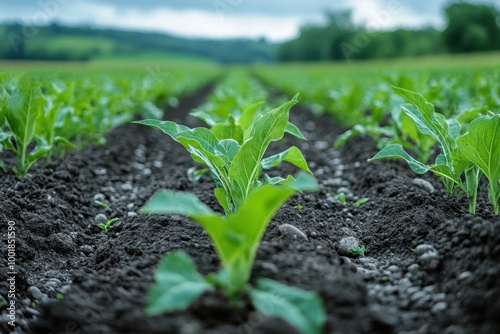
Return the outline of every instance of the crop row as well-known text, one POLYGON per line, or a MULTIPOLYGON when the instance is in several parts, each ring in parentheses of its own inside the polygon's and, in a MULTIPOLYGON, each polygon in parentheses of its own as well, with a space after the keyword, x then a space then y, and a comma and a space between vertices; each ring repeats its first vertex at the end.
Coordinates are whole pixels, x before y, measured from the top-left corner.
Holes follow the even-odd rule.
POLYGON ((286 132, 305 140, 296 126, 289 122, 289 111, 298 102, 296 97, 274 109, 268 106, 266 100, 267 94, 262 85, 243 72, 234 72, 229 75, 215 90, 205 103, 191 114, 206 122, 209 127, 190 128, 170 121, 148 120, 136 122, 160 130, 184 147, 192 156, 193 162, 204 166, 203 170, 190 174, 193 181, 202 172, 209 172, 214 182, 214 195, 224 211, 224 215, 216 213, 192 194, 161 190, 154 195, 140 211, 147 214, 182 214, 198 222, 206 230, 223 265, 221 270, 204 278, 198 273, 194 264, 187 254, 179 251, 170 252, 162 261, 155 274, 156 282, 149 294, 146 312, 151 315, 185 309, 203 292, 220 289, 233 304, 239 303, 244 294, 248 294, 254 307, 262 313, 283 318, 303 333, 320 333, 326 317, 321 300, 316 294, 287 286, 269 279, 259 278, 254 286, 249 283, 252 268, 257 250, 266 229, 275 213, 296 191, 318 191, 318 186, 299 148, 293 146, 275 155, 264 157, 268 147, 272 142, 280 140, 286 132), (290 175, 285 177, 262 175, 263 171, 279 166, 283 162, 287 162, 303 170, 294 177, 290 175))
POLYGON ((257 71, 258 75, 270 84, 288 92, 300 91, 305 100, 318 112, 328 112, 343 124, 352 128, 339 137, 333 145, 337 148, 345 144, 352 138, 359 135, 366 135, 372 137, 381 151, 372 160, 384 158, 400 158, 405 160, 415 173, 422 174, 430 171, 440 178, 447 195, 468 196, 470 213, 475 213, 477 194, 481 178, 484 174, 488 182, 488 196, 495 214, 499 215, 500 191, 500 72, 496 69, 415 71, 378 73, 373 71, 350 71, 349 75, 320 66, 312 66, 308 68, 301 67, 299 71, 293 67, 266 68, 257 71))
MULTIPOLYGON (((91 142, 105 144, 105 133, 116 127, 133 120, 138 113, 144 118, 163 118, 163 110, 157 107, 176 103, 178 97, 193 91, 214 77, 217 72, 209 71, 196 75, 185 72, 169 73, 168 77, 157 77, 138 75, 95 74, 84 76, 77 76, 66 74, 41 75, 33 73, 29 74, 0 73, 0 156, 4 150, 12 151, 18 160, 13 170, 20 177, 24 176, 35 162, 43 157, 49 162, 53 155, 61 155, 69 148, 80 148, 91 142)), ((0 168, 7 168, 0 158, 0 168)))

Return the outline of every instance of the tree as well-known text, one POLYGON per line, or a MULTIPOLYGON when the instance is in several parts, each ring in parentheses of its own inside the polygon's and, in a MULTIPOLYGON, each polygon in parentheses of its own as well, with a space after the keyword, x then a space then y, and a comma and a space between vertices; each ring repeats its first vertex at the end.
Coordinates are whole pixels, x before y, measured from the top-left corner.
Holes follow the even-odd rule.
POLYGON ((494 7, 490 5, 474 4, 461 2, 451 4, 445 8, 445 12, 448 24, 446 29, 443 32, 443 39, 445 44, 450 51, 454 53, 488 51, 500 49, 500 27, 498 23, 500 15, 499 11, 494 7))

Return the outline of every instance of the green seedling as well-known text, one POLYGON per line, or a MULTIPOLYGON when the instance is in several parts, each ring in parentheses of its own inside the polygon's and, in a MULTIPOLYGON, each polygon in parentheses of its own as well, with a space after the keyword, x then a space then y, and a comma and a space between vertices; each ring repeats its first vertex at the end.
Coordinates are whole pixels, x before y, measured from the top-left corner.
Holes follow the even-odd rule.
POLYGON ((424 174, 430 171, 441 178, 447 195, 451 196, 457 189, 466 194, 469 200, 469 212, 475 214, 477 191, 480 177, 484 173, 489 181, 489 197, 495 212, 498 216, 500 185, 500 131, 500 115, 492 113, 486 116, 481 116, 472 121, 467 132, 461 136, 461 127, 456 119, 446 119, 442 114, 435 112, 434 106, 421 95, 401 88, 393 87, 398 93, 408 99, 412 103, 402 105, 403 111, 412 118, 421 133, 432 137, 438 142, 441 153, 437 156, 434 164, 429 165, 412 157, 398 144, 391 144, 383 149, 369 161, 386 158, 400 158, 405 160, 413 171, 419 174, 424 174), (465 182, 461 176, 465 174, 465 182))
POLYGON ((299 205, 296 206, 296 209, 299 210, 303 210, 304 208, 304 206, 299 204, 299 205))
POLYGON ((342 192, 334 196, 334 198, 341 202, 345 204, 347 201, 345 193, 342 192))
POLYGON ((219 140, 213 131, 205 128, 191 128, 168 121, 150 120, 139 121, 135 123, 146 125, 160 130, 185 147, 195 162, 203 164, 209 169, 216 186, 214 193, 219 203, 227 214, 233 214, 245 202, 252 191, 262 186, 279 184, 290 181, 290 175, 286 178, 264 176, 263 181, 259 180, 262 171, 278 166, 284 161, 288 162, 305 171, 311 172, 300 150, 295 145, 280 153, 264 158, 264 154, 271 142, 278 141, 284 136, 288 123, 289 110, 298 102, 296 96, 292 100, 275 109, 271 110, 252 120, 251 124, 244 133, 242 146, 235 139, 225 139, 219 140))
POLYGON ((34 86, 32 82, 24 76, 18 83, 17 87, 10 96, 6 105, 5 116, 10 131, 1 135, 1 142, 5 148, 15 152, 17 159, 17 165, 14 169, 15 174, 19 177, 24 177, 32 165, 51 150, 51 147, 44 138, 35 134, 36 126, 38 120, 43 114, 46 99, 39 87, 34 86), (31 143, 35 143, 35 146, 29 151, 31 143))
POLYGON ((97 225, 106 233, 107 233, 109 228, 110 228, 112 224, 119 220, 119 218, 113 218, 108 220, 104 223, 102 222, 97 225))
POLYGON ((365 256, 365 246, 356 246, 351 249, 351 254, 354 256, 365 256))
POLYGON ((107 208, 109 206, 106 202, 97 200, 94 200, 94 203, 104 208, 107 208))
POLYGON ((367 202, 371 199, 368 198, 360 198, 362 199, 358 199, 354 204, 355 207, 358 207, 367 202))
POLYGON ((64 298, 63 294, 61 293, 57 293, 56 295, 56 299, 60 300, 64 298))
POLYGON ((295 178, 279 185, 266 184, 255 189, 233 214, 222 216, 214 212, 193 195, 188 193, 178 193, 164 190, 159 192, 141 209, 141 213, 153 214, 179 214, 187 216, 202 225, 208 234, 222 263, 222 268, 218 273, 209 274, 205 279, 198 273, 192 260, 183 252, 171 252, 164 258, 155 274, 156 282, 148 294, 146 314, 153 315, 185 309, 204 292, 218 288, 235 304, 244 292, 248 293, 255 308, 268 315, 281 317, 295 326, 303 333, 320 333, 325 320, 324 310, 320 298, 313 293, 289 287, 267 279, 258 279, 255 287, 249 284, 250 276, 257 250, 266 229, 273 216, 286 200, 298 191, 314 191, 319 188, 313 177, 305 173, 299 173, 295 178), (273 308, 268 307, 269 301, 273 302, 273 308))

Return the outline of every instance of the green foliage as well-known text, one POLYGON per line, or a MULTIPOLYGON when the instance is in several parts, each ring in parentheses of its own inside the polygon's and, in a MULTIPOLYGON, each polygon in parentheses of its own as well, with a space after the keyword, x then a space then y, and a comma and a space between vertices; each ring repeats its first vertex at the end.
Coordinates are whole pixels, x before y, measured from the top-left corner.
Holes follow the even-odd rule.
MULTIPOLYGON (((471 122, 466 133, 457 140, 458 149, 462 157, 478 168, 487 178, 489 182, 488 188, 490 201, 493 205, 495 214, 499 215, 500 193, 500 114, 493 114, 480 117, 471 122)), ((478 174, 478 170, 474 173, 478 174)))
POLYGON ((361 198, 355 202, 354 205, 356 207, 358 207, 367 202, 371 199, 368 198, 361 198))
POLYGON ((213 286, 208 283, 197 271, 195 265, 188 255, 182 252, 174 251, 168 254, 161 262, 155 273, 155 278, 156 282, 150 290, 148 294, 146 313, 151 316, 160 314, 166 312, 185 309, 198 297, 205 292, 213 289, 213 286))
MULTIPOLYGON (((243 142, 244 133, 248 130, 254 120, 262 115, 266 109, 270 109, 265 101, 268 97, 268 94, 264 87, 256 80, 243 71, 232 71, 227 76, 217 87, 204 104, 189 114, 206 123, 219 140, 226 139, 234 139, 241 145, 243 142)), ((289 122, 284 131, 300 139, 306 140, 298 128, 293 124, 289 122)))
POLYGON ((500 14, 497 8, 492 5, 480 4, 474 4, 462 2, 458 3, 453 3, 447 6, 445 10, 448 25, 443 34, 444 41, 449 50, 456 53, 488 51, 500 49, 500 31, 498 22, 500 14))
POLYGON ((104 224, 104 222, 99 223, 98 226, 106 233, 107 233, 109 228, 110 228, 112 224, 120 220, 118 219, 120 218, 114 218, 107 220, 104 224))
POLYGON ((141 213, 170 214, 180 214, 188 216, 202 225, 208 234, 222 263, 223 267, 219 272, 208 275, 205 280, 197 273, 193 263, 182 253, 170 253, 162 262, 156 273, 156 282, 149 294, 147 309, 148 314, 155 314, 187 308, 194 299, 215 286, 223 291, 232 302, 238 300, 244 291, 248 291, 256 308, 266 314, 280 316, 294 325, 304 333, 319 333, 324 321, 324 312, 320 299, 312 293, 290 288, 268 280, 259 280, 255 288, 248 285, 257 249, 268 225, 273 216, 286 200, 298 191, 313 191, 319 189, 313 177, 305 173, 299 173, 295 179, 280 185, 265 185, 253 190, 237 212, 227 216, 222 216, 214 212, 201 202, 193 194, 177 193, 163 190, 159 192, 141 209, 141 213), (273 308, 264 308, 264 297, 273 297, 273 308), (276 294, 280 298, 274 298, 276 294))
POLYGON ((146 125, 160 130, 185 147, 192 156, 194 161, 205 165, 210 171, 216 185, 214 192, 219 203, 227 214, 235 213, 246 200, 252 190, 266 184, 279 184, 288 180, 280 177, 274 178, 265 177, 263 182, 259 180, 262 170, 277 166, 282 162, 286 161, 306 171, 310 171, 302 154, 296 147, 292 147, 286 151, 264 159, 264 154, 271 142, 276 141, 282 138, 287 128, 289 111, 291 107, 297 103, 296 97, 290 101, 275 109, 270 110, 259 117, 254 118, 243 134, 243 142, 241 146, 235 139, 225 139, 219 140, 213 131, 205 128, 191 128, 168 121, 148 120, 140 121, 135 123, 146 125))
POLYGON ((356 246, 351 249, 351 254, 355 256, 365 256, 365 246, 356 246))
POLYGON ((5 147, 16 153, 18 164, 14 169, 17 176, 22 177, 26 174, 31 166, 40 158, 50 151, 51 147, 43 137, 35 135, 35 130, 38 119, 41 117, 46 100, 40 88, 32 85, 28 78, 24 78, 19 81, 17 89, 13 91, 8 101, 7 108, 5 115, 10 131, 10 138, 3 140, 5 147), (37 145, 29 152, 29 146, 33 141, 37 145))
MULTIPOLYGON (((0 73, 0 155, 5 149, 16 153, 17 165, 13 170, 19 177, 23 177, 36 161, 44 157, 48 163, 54 154, 59 155, 64 154, 68 149, 82 148, 90 142, 105 144, 105 135, 111 130, 132 120, 136 114, 151 118, 163 118, 163 110, 159 109, 156 104, 165 105, 169 99, 181 96, 204 84, 216 75, 217 71, 200 68, 199 72, 192 74, 185 69, 166 74, 159 72, 144 77, 144 73, 137 74, 117 73, 110 71, 100 74, 93 73, 82 76, 59 72, 49 74, 33 72, 28 74, 20 75, 14 72, 0 73), (176 79, 177 85, 172 85, 166 78, 176 79)), ((5 165, 0 159, 0 168, 5 169, 5 165)))
POLYGON ((402 105, 402 110, 414 121, 417 128, 423 135, 431 137, 439 144, 440 153, 437 157, 434 164, 429 165, 414 158, 404 150, 402 146, 398 144, 388 145, 369 161, 386 158, 400 158, 405 160, 413 171, 418 174, 424 174, 430 171, 441 178, 447 195, 452 195, 454 191, 458 189, 467 194, 469 201, 469 212, 475 213, 478 184, 481 175, 480 171, 485 174, 490 182, 489 188, 490 198, 496 214, 498 214, 498 186, 500 174, 498 157, 500 156, 497 145, 500 139, 499 115, 484 116, 476 118, 470 125, 467 133, 461 136, 461 127, 456 119, 447 119, 442 114, 435 112, 434 106, 421 95, 401 88, 393 88, 411 103, 402 105), (465 175, 465 182, 464 182, 461 175, 465 175))
POLYGON ((301 333, 314 334, 319 334, 323 332, 323 327, 326 320, 322 302, 316 294, 287 286, 268 279, 257 279, 256 288, 250 289, 250 297, 255 308, 262 313, 269 316, 276 316, 282 318, 297 328, 301 333))
POLYGON ((334 196, 334 198, 340 201, 340 202, 345 204, 347 201, 345 193, 342 192, 334 196))

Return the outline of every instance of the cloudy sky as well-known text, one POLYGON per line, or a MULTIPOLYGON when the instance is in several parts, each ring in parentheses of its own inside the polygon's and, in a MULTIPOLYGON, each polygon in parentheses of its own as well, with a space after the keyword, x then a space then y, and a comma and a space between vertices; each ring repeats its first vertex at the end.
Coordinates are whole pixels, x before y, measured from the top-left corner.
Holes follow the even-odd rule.
MULTIPOLYGON (((289 1, 277 0, 149 0, 134 1, 130 0, 18 0, 12 1, 2 0, 0 4, 0 21, 10 21, 14 20, 30 24, 43 24, 54 21, 75 25, 84 24, 93 27, 110 27, 165 32, 181 36, 219 38, 245 37, 256 38, 264 36, 273 41, 278 41, 293 38, 298 32, 300 25, 307 23, 321 22, 325 10, 352 9, 356 23, 364 23, 372 29, 388 29, 401 26, 414 27, 429 25, 440 27, 444 25, 442 12, 445 5, 449 0, 321 0, 289 1)), ((500 0, 475 0, 478 2, 500 4, 500 0)))

